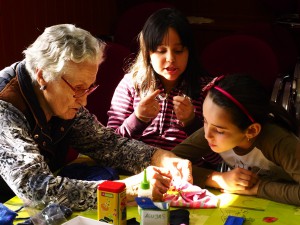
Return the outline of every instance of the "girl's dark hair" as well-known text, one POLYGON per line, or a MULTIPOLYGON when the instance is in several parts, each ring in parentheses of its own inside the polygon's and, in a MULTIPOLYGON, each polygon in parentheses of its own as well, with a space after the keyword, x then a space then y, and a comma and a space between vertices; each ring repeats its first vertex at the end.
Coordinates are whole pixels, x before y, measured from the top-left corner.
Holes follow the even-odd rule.
MULTIPOLYGON (((253 119, 257 122, 261 124, 268 122, 274 122, 283 127, 297 134, 298 128, 297 123, 295 118, 284 109, 281 105, 274 103, 269 100, 269 96, 265 90, 259 82, 250 76, 243 74, 235 74, 231 75, 228 75, 214 84, 227 92, 231 95, 245 108, 253 119)), ((231 113, 232 121, 236 126, 242 130, 245 130, 248 126, 252 124, 249 118, 235 103, 222 93, 214 88, 211 88, 208 93, 214 103, 221 107, 226 109, 231 113)))
POLYGON ((147 58, 147 63, 150 63, 149 51, 156 51, 158 46, 160 45, 164 37, 167 33, 169 28, 173 28, 178 34, 181 40, 183 46, 187 48, 189 52, 189 57, 187 67, 181 77, 186 85, 186 94, 191 97, 192 97, 200 93, 199 84, 199 76, 207 74, 201 66, 198 60, 198 56, 197 51, 195 46, 194 35, 189 23, 187 19, 181 12, 176 9, 172 8, 164 8, 157 11, 150 16, 146 22, 142 30, 141 34, 143 38, 143 47, 142 49, 144 58, 147 58))

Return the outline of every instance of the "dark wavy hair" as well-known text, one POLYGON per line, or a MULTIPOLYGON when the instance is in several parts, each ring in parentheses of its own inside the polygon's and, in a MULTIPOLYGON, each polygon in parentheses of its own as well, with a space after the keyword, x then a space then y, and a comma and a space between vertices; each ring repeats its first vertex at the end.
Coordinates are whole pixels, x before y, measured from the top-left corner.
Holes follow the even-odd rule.
MULTIPOLYGON (((289 113, 280 105, 276 103, 270 101, 269 96, 266 91, 261 84, 250 76, 243 74, 233 74, 226 76, 215 84, 230 94, 240 103, 241 103, 255 121, 263 125, 264 123, 269 122, 273 122, 297 134, 298 132, 298 128, 296 118, 289 113)), ((214 88, 211 88, 208 93, 210 97, 214 103, 230 112, 231 114, 232 121, 239 129, 244 130, 252 123, 249 118, 235 103, 222 93, 214 88)))
POLYGON ((140 80, 140 89, 148 89, 151 81, 153 81, 153 76, 152 79, 149 75, 154 73, 150 61, 150 52, 156 51, 158 47, 167 33, 169 28, 173 28, 179 35, 182 45, 188 49, 189 55, 187 66, 185 71, 181 76, 186 88, 185 93, 191 97, 198 95, 201 90, 199 88, 199 76, 208 74, 203 68, 199 62, 193 32, 187 18, 178 10, 174 8, 163 8, 153 13, 147 20, 144 25, 142 30, 139 35, 140 50, 135 61, 136 68, 134 66, 131 72, 136 78, 140 80), (140 71, 144 69, 143 73, 140 71))

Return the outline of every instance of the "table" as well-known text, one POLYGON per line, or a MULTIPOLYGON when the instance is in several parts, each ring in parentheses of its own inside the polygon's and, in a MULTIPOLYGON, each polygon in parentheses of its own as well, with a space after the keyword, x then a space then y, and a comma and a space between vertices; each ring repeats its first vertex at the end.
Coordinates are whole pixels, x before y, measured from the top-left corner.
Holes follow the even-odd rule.
MULTIPOLYGON (((190 225, 223 225, 228 215, 243 217, 246 219, 243 225, 266 225, 270 224, 279 225, 298 225, 300 221, 300 206, 287 205, 271 201, 250 196, 245 196, 232 194, 222 193, 215 190, 209 190, 220 197, 220 205, 218 208, 210 209, 189 209, 190 215, 190 225), (274 222, 264 222, 264 218, 270 218, 269 221, 275 218, 278 220, 274 222)), ((17 196, 4 203, 8 208, 15 210, 22 206, 22 202, 17 196)), ((78 215, 94 219, 97 219, 97 210, 88 210, 81 212, 73 212, 72 219, 78 215)), ((136 217, 139 222, 139 217, 136 206, 127 206, 127 219, 136 217)), ((18 217, 27 217, 28 213, 24 210, 20 210, 18 217)), ((21 221, 17 221, 13 224, 16 224, 21 221)))

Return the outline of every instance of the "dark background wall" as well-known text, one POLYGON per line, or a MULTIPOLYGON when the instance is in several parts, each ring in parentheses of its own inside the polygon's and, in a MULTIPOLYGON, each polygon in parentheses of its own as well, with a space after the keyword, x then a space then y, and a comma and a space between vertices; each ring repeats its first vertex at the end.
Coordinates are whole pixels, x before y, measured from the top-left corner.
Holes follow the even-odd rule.
MULTIPOLYGON (((0 0, 0 68, 1 68, 23 58, 22 51, 43 31, 45 27, 60 23, 72 23, 88 30, 96 36, 113 36, 117 22, 121 15, 129 8, 141 3, 150 1, 144 0, 81 0, 77 1, 69 0, 0 0)), ((193 24, 199 50, 200 51, 210 42, 220 37, 233 33, 251 23, 264 22, 273 23, 279 15, 290 13, 297 13, 299 8, 298 1, 294 0, 199 0, 166 0, 164 1, 172 4, 183 12, 188 16, 209 18, 213 20, 213 23, 205 24, 193 24)), ((298 29, 286 27, 296 40, 298 49, 299 43, 298 29)))
POLYGON ((22 53, 20 53, 42 33, 45 27, 61 23, 72 23, 89 31, 95 35, 109 34, 111 31, 112 24, 116 16, 116 2, 112 0, 81 0, 77 1, 71 0, 0 0, 0 68, 23 58, 22 53))

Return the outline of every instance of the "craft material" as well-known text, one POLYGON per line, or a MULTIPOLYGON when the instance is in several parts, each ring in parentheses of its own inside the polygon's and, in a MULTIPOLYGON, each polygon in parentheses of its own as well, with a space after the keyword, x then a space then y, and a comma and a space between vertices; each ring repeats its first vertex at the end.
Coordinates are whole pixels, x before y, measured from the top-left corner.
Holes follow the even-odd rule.
POLYGON ((244 223, 245 219, 246 218, 234 216, 228 216, 226 221, 224 225, 242 225, 244 223))
POLYGON ((123 182, 109 181, 105 181, 98 185, 97 194, 97 202, 98 216, 98 220, 112 224, 117 225, 126 225, 126 221, 127 217, 126 212, 126 186, 123 182))

